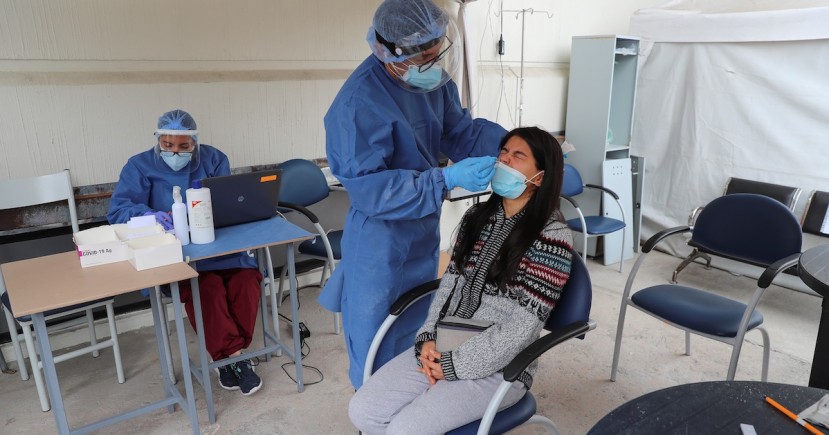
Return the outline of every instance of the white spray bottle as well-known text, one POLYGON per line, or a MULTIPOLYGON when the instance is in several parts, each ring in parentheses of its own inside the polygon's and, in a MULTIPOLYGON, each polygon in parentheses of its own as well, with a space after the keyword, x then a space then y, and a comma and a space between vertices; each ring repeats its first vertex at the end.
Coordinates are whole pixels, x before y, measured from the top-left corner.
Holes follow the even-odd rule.
POLYGON ((174 227, 174 232, 176 236, 181 242, 182 246, 190 244, 190 241, 187 214, 187 208, 182 199, 180 186, 173 186, 173 196, 174 202, 172 206, 172 215, 174 227))

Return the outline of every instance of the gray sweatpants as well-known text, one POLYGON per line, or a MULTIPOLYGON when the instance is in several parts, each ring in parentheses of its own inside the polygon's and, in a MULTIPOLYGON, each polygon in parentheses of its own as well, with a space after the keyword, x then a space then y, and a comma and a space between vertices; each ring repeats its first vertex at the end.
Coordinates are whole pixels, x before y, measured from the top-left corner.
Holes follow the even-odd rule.
MULTIPOLYGON (((349 416, 353 424, 364 434, 441 434, 482 417, 490 399, 503 381, 503 375, 499 372, 482 379, 449 381, 439 380, 431 388, 425 375, 417 371, 418 367, 413 347, 399 355, 380 368, 354 395, 349 404, 349 416)), ((519 382, 515 382, 505 396, 500 409, 513 405, 526 393, 526 387, 519 382)))

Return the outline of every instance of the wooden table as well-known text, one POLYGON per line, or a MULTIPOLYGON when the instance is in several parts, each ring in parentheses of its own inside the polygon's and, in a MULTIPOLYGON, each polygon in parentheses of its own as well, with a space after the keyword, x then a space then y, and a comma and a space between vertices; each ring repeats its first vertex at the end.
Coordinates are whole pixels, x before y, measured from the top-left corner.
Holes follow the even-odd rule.
MULTIPOLYGON (((8 294, 16 316, 31 315, 41 355, 46 383, 58 432, 62 434, 90 432, 165 407, 172 413, 175 404, 180 405, 190 419, 193 434, 199 434, 199 429, 189 370, 184 325, 180 310, 176 314, 176 325, 181 359, 185 380, 185 397, 174 386, 166 365, 161 363, 165 399, 141 407, 76 429, 70 429, 60 391, 51 348, 47 333, 44 315, 47 311, 110 297, 163 284, 170 283, 174 302, 181 303, 177 281, 194 278, 198 273, 185 263, 178 263, 137 272, 132 265, 125 261, 85 268, 81 267, 76 251, 64 253, 7 263, 0 265, 8 294)), ((151 303, 160 362, 165 360, 167 349, 162 344, 159 307, 151 297, 151 303)))

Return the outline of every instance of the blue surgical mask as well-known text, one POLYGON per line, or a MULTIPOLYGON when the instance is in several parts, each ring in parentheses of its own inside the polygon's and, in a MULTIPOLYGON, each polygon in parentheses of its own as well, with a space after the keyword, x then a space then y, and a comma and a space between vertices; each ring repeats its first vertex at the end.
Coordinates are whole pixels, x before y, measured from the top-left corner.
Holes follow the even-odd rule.
POLYGON ((169 151, 161 151, 160 154, 165 163, 174 171, 179 171, 190 163, 192 155, 192 153, 188 152, 184 152, 176 153, 169 151))
POLYGON ((436 88, 440 85, 443 78, 443 71, 437 64, 422 72, 419 71, 417 65, 410 65, 406 74, 403 75, 402 80, 409 85, 422 89, 428 90, 432 90, 436 88))
POLYGON ((528 179, 519 171, 499 161, 496 163, 495 170, 491 183, 493 191, 497 194, 505 198, 512 199, 516 199, 525 191, 527 182, 545 171, 539 172, 529 179, 528 179))

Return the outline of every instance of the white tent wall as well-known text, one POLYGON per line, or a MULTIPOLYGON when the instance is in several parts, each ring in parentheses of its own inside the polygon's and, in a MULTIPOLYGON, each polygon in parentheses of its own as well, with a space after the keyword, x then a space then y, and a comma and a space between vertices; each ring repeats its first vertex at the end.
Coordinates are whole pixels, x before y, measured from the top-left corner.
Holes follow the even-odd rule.
MULTIPOLYGON (((631 33, 643 37, 633 135, 631 141, 632 153, 646 157, 642 234, 644 240, 663 228, 687 224, 691 211, 720 195, 729 176, 799 187, 804 191, 794 213, 798 218, 802 215, 808 195, 813 189, 829 190, 829 81, 829 6, 829 2, 736 2, 672 1, 662 8, 636 11, 631 20, 631 33)), ((758 269, 715 258, 715 265, 750 275, 758 274, 758 269)), ((675 240, 664 248, 674 255, 685 256, 691 251, 681 240, 675 240)), ((808 233, 804 238, 804 249, 828 241, 808 233)), ((793 279, 786 285, 803 287, 793 279)))

